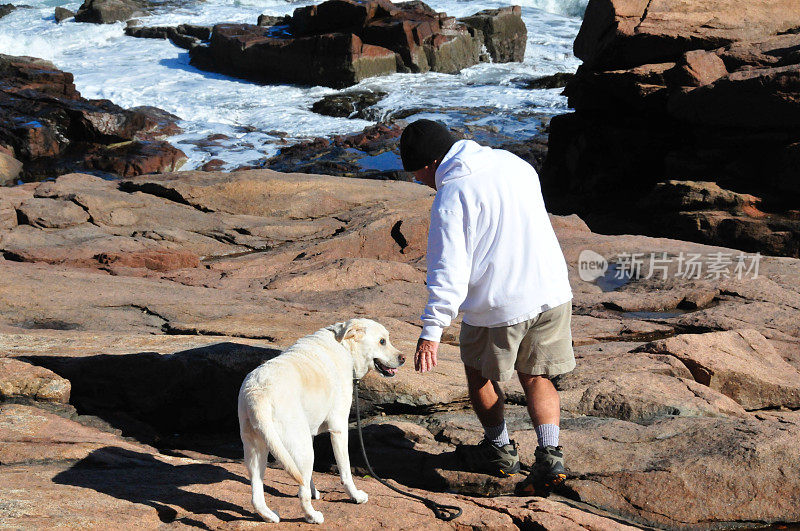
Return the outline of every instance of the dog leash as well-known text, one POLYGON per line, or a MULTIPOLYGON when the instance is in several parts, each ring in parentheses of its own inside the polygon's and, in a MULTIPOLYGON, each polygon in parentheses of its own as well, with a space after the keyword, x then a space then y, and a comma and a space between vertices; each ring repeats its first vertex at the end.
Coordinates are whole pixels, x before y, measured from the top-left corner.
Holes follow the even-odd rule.
POLYGON ((359 379, 354 379, 357 430, 362 456, 368 470, 372 477, 385 486, 400 494, 417 500, 421 502, 432 511, 437 518, 444 521, 451 521, 459 517, 462 513, 462 509, 457 506, 446 505, 437 503, 430 499, 399 489, 395 487, 376 475, 369 462, 366 453, 362 432, 359 405, 359 395, 358 391, 359 379))

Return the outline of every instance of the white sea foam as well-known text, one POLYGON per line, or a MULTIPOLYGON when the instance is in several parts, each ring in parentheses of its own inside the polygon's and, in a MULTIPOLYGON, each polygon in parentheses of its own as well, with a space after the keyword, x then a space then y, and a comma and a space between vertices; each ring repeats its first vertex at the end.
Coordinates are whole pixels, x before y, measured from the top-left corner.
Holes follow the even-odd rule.
MULTIPOLYGON (((359 131, 373 122, 321 116, 310 111, 311 104, 322 96, 337 92, 331 88, 257 84, 199 70, 189 65, 188 53, 166 41, 125 37, 122 23, 102 25, 54 21, 53 10, 58 4, 75 11, 81 3, 56 0, 35 0, 26 2, 35 9, 19 9, 0 20, 0 54, 39 56, 74 74, 76 86, 85 98, 107 98, 124 107, 154 105, 179 116, 184 133, 168 139, 190 157, 185 169, 195 168, 212 158, 222 158, 229 169, 276 153, 281 145, 275 132, 285 133, 292 140, 359 131), (197 142, 217 132, 231 137, 220 146, 198 146, 197 142)), ((504 134, 530 136, 538 124, 535 113, 556 114, 566 110, 566 101, 559 90, 531 90, 522 88, 518 80, 577 69, 578 62, 570 50, 587 0, 482 0, 431 0, 430 6, 454 16, 465 16, 480 10, 519 2, 523 7, 523 18, 528 28, 528 44, 524 63, 481 64, 454 75, 431 73, 414 75, 401 74, 365 80, 357 87, 388 92, 388 96, 377 105, 382 112, 412 108, 490 108, 496 111, 492 116, 470 117, 456 111, 431 114, 456 125, 464 121, 497 126, 504 134)), ((280 0, 208 0, 163 8, 141 20, 144 25, 211 24, 228 21, 254 23, 259 14, 283 15, 314 1, 289 2, 280 0)))

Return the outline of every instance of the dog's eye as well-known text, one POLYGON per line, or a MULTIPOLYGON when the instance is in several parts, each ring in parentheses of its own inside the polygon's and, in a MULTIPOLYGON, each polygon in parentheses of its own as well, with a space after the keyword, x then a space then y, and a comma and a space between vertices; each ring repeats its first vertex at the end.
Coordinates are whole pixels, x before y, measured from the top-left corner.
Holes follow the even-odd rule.
POLYGON ((380 345, 384 345, 386 344, 386 340, 385 338, 381 338, 380 341, 380 345))

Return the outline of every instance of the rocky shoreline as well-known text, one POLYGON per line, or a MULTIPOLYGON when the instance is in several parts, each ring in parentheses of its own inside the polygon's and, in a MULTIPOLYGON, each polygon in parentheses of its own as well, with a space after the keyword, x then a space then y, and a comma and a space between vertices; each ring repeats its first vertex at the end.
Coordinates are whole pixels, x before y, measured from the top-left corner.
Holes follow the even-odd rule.
MULTIPOLYGON (((491 130, 490 126, 458 132, 513 151, 539 169, 551 219, 569 266, 577 369, 555 380, 563 403, 562 437, 569 476, 563 488, 547 499, 510 497, 515 481, 462 472, 454 456, 455 444, 477 442, 483 435, 470 411, 458 352, 457 320, 443 337, 438 369, 426 376, 405 367, 391 380, 370 373, 362 382, 365 440, 377 474, 444 503, 459 505, 465 511, 449 524, 369 478, 351 436, 351 453, 357 485, 371 496, 365 506, 348 503, 333 464, 329 441, 315 440, 315 481, 324 496, 319 506, 331 528, 614 529, 726 529, 800 524, 800 258, 797 257, 796 181, 798 11, 788 0, 774 0, 780 16, 756 6, 740 17, 741 0, 705 6, 670 1, 591 0, 575 51, 586 62, 574 77, 559 74, 530 83, 535 87, 566 86, 575 113, 552 118, 538 116, 543 135, 521 142, 491 130)), ((177 132, 176 118, 154 108, 125 110, 105 100, 86 100, 76 91, 71 75, 40 59, 0 56, 0 528, 244 528, 262 524, 251 506, 235 418, 236 393, 245 374, 310 331, 353 316, 371 317, 388 326, 394 344, 411 355, 421 327, 418 319, 425 298, 425 249, 432 193, 398 169, 397 141, 406 109, 356 134, 289 145, 279 155, 260 161, 253 169, 175 172, 184 155, 162 139, 177 132)), ((211 53, 203 41, 250 37, 266 43, 277 26, 309 26, 307 42, 339 41, 314 24, 327 24, 330 13, 370 12, 347 34, 350 44, 399 21, 376 15, 380 8, 401 19, 397 26, 409 30, 402 48, 382 47, 397 69, 435 67, 437 32, 455 24, 454 39, 472 49, 500 14, 481 15, 471 23, 449 20, 414 1, 394 12, 381 1, 338 0, 307 9, 289 19, 261 19, 258 25, 142 28, 134 24, 126 31, 141 38, 167 38, 201 56, 211 53), (440 24, 428 37, 420 34, 420 23, 440 24)), ((524 465, 531 466, 536 438, 515 381, 505 384, 507 418, 524 465)), ((285 521, 279 527, 304 527, 295 490, 282 469, 268 468, 266 482, 269 501, 285 521)), ((318 107, 332 113, 371 113, 375 95, 339 93, 318 107)), ((131 17, 140 4, 87 2, 104 19, 131 17)), ((514 40, 482 41, 489 54, 518 53, 514 40)))
MULTIPOLYGON (((115 182, 80 174, 64 175, 55 181, 0 188, 0 432, 0 495, 11 504, 0 507, 0 519, 13 527, 40 525, 202 525, 215 528, 255 524, 235 430, 234 399, 243 375, 309 331, 356 314, 376 318, 390 329, 395 345, 410 352, 419 333, 418 313, 425 300, 424 255, 431 192, 416 184, 252 170, 232 173, 192 172, 135 177, 115 182)), ((467 405, 457 346, 458 324, 446 332, 438 371, 425 377, 404 368, 393 380, 372 374, 363 380, 369 454, 378 473, 466 509, 456 526, 622 529, 625 524, 694 529, 800 521, 797 443, 800 431, 799 259, 762 257, 756 277, 684 278, 677 275, 674 261, 668 275, 643 273, 611 287, 580 279, 579 254, 589 248, 612 262, 628 253, 698 254, 709 268, 716 254, 738 251, 676 240, 595 234, 576 215, 551 217, 568 262, 575 297, 573 331, 579 368, 558 381, 565 412, 563 435, 571 473, 565 489, 550 499, 508 497, 512 482, 458 471, 452 445, 478 440, 481 432, 467 405)), ((398 526, 385 507, 403 508, 409 526, 437 525, 426 508, 393 495, 371 479, 357 480, 372 498, 364 507, 348 504, 331 470, 330 450, 322 438, 317 442, 317 464, 326 520, 337 526, 398 526)), ((513 382, 506 387, 512 435, 521 445, 523 463, 530 464, 535 436, 521 404, 521 390, 513 382)), ((300 518, 291 487, 280 470, 267 471, 270 499, 286 519, 300 518)), ((364 468, 352 447, 353 464, 360 473, 364 468)))
POLYGON ((285 25, 273 26, 238 24, 219 24, 214 26, 208 46, 191 47, 192 64, 198 67, 261 82, 279 82, 329 86, 337 88, 351 86, 369 77, 400 72, 433 72, 454 73, 480 62, 506 62, 523 60, 527 39, 527 29, 521 19, 519 6, 482 11, 459 20, 437 12, 419 0, 394 3, 384 0, 328 0, 320 4, 296 9, 285 25))
POLYGON ((800 141, 800 66, 796 51, 800 43, 800 10, 790 1, 776 0, 757 6, 735 0, 713 3, 654 1, 591 0, 573 49, 584 62, 565 90, 574 111, 552 121, 548 158, 541 176, 546 198, 554 212, 581 214, 595 231, 619 233, 629 232, 668 236, 787 256, 800 256, 800 190, 796 182, 800 141))
POLYGON ((35 58, 0 55, 0 111, 0 185, 16 184, 17 180, 39 180, 77 171, 122 177, 177 170, 186 159, 185 154, 162 139, 181 132, 176 123, 178 118, 156 108, 124 109, 107 100, 86 100, 75 88, 72 74, 59 70, 50 62, 35 58))

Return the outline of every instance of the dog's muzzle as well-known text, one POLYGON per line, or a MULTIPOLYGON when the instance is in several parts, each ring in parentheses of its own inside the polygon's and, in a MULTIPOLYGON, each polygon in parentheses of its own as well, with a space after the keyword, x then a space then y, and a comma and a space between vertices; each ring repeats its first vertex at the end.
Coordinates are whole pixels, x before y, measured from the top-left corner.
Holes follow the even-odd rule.
POLYGON ((387 377, 392 377, 396 374, 398 369, 389 367, 381 363, 378 359, 374 359, 374 365, 376 369, 382 376, 387 377))

